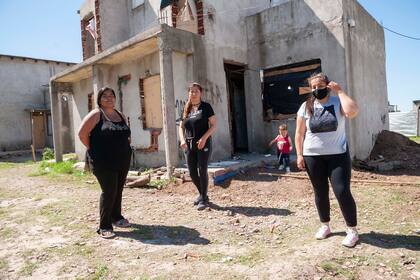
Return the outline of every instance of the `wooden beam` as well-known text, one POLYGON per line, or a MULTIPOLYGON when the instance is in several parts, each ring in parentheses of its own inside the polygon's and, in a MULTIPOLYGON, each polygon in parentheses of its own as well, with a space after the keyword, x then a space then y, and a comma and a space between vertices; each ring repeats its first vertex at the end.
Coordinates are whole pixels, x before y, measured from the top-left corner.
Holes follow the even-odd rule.
POLYGON ((294 73, 298 72, 302 72, 306 71, 313 70, 321 66, 320 64, 315 64, 311 65, 303 66, 291 68, 279 70, 266 71, 264 74, 264 77, 269 77, 284 74, 294 73))

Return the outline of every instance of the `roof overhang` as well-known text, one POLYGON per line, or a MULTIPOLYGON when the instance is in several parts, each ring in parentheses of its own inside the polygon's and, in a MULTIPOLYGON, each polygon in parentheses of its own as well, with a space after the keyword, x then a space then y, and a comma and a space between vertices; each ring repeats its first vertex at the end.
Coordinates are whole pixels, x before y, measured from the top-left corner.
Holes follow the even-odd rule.
POLYGON ((96 64, 117 65, 129 61, 135 60, 146 56, 158 51, 158 45, 157 34, 162 31, 161 26, 160 25, 149 29, 129 39, 94 56, 82 62, 59 73, 51 78, 51 81, 57 82, 70 83, 75 82, 92 77, 93 73, 92 66, 96 64))

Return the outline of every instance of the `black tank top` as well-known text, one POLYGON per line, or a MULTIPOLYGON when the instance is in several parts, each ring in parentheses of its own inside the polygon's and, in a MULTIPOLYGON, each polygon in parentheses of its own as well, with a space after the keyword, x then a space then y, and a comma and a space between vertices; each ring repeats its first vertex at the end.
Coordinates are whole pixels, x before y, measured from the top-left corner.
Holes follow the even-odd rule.
POLYGON ((131 130, 125 122, 121 114, 117 111, 116 111, 120 116, 122 120, 119 122, 114 122, 108 119, 101 109, 100 114, 100 119, 90 134, 90 147, 88 154, 94 169, 100 169, 123 170, 129 168, 131 156, 131 148, 129 142, 129 138, 131 134, 131 130))

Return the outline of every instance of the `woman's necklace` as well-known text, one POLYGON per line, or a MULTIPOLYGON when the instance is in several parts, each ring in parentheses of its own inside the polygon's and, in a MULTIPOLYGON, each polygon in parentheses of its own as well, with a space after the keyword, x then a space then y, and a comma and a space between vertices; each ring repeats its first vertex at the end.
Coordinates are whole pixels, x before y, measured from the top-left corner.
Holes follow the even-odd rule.
MULTIPOLYGON (((106 120, 109 121, 113 122, 113 121, 110 116, 108 116, 106 112, 102 109, 100 109, 104 115, 106 120)), ((112 117, 115 117, 115 115, 112 115, 112 117)))
POLYGON ((201 100, 200 102, 196 104, 192 104, 193 107, 198 108, 201 104, 201 100))
POLYGON ((192 104, 192 108, 194 112, 198 111, 199 106, 201 105, 201 100, 200 102, 196 104, 192 104))

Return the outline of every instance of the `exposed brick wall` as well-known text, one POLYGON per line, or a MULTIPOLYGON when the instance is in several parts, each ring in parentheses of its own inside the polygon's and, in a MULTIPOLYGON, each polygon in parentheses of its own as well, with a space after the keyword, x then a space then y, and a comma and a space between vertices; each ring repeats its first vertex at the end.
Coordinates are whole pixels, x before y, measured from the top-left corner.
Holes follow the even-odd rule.
POLYGON ((89 112, 93 110, 94 108, 94 95, 93 93, 89 93, 88 96, 88 110, 89 112))
POLYGON ((85 29, 88 24, 88 21, 86 20, 81 20, 81 34, 82 46, 83 56, 83 60, 86 60, 88 58, 87 47, 87 38, 86 29, 85 29))
POLYGON ((203 35, 205 34, 204 23, 204 16, 203 1, 201 0, 196 0, 197 17, 198 27, 198 34, 203 35))
POLYGON ((177 2, 174 2, 172 5, 172 25, 175 29, 176 28, 177 16, 179 11, 178 7, 177 2))
POLYGON ((147 129, 146 122, 146 115, 145 106, 144 89, 144 80, 145 79, 141 78, 139 80, 139 91, 140 101, 141 109, 140 107, 141 113, 141 118, 143 126, 144 131, 145 130, 147 129))
POLYGON ((100 21, 100 12, 99 5, 100 7, 100 2, 99 0, 95 0, 95 16, 96 30, 97 36, 96 41, 98 48, 98 52, 102 52, 101 34, 100 21))
POLYGON ((95 40, 91 35, 86 29, 86 26, 88 26, 90 20, 94 17, 86 19, 81 20, 81 34, 82 46, 83 60, 85 60, 95 55, 95 40))

